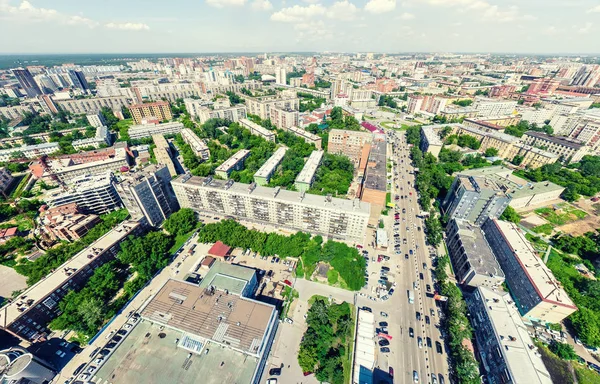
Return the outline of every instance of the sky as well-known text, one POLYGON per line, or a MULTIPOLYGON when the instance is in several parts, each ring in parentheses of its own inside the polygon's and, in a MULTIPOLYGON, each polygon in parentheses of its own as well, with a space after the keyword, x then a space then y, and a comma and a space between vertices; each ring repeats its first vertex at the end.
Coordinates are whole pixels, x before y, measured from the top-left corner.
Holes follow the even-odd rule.
POLYGON ((305 52, 475 52, 535 53, 600 53, 600 0, 255 0, 0 0, 0 53, 118 53, 305 52))

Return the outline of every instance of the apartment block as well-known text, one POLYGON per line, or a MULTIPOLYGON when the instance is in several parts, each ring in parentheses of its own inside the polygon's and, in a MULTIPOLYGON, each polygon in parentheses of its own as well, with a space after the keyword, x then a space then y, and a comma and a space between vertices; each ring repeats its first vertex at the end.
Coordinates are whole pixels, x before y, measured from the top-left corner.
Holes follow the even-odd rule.
POLYGON ((195 155, 205 161, 210 158, 210 152, 208 147, 203 140, 198 137, 192 130, 188 128, 183 128, 180 133, 183 139, 191 148, 195 155))
POLYGON ((74 179, 81 176, 91 176, 103 174, 107 171, 115 171, 129 168, 129 157, 128 148, 126 143, 116 143, 114 147, 60 157, 50 160, 42 158, 36 162, 29 165, 29 167, 35 177, 51 184, 61 183, 68 184, 74 179))
POLYGON ((40 229, 43 238, 47 238, 51 241, 64 241, 71 242, 79 240, 84 236, 94 227, 101 222, 100 216, 92 214, 89 215, 77 213, 75 214, 63 216, 53 224, 48 223, 41 226, 40 229))
POLYGON ((118 96, 116 97, 98 97, 79 99, 55 100, 55 103, 62 109, 73 114, 86 114, 98 113, 104 106, 114 111, 121 111, 122 107, 126 107, 130 104, 131 100, 129 97, 123 96, 118 96))
POLYGON ((138 139, 150 137, 154 135, 169 135, 176 134, 180 133, 183 128, 183 124, 179 122, 167 122, 169 123, 149 124, 133 125, 128 129, 128 134, 131 139, 138 139))
POLYGON ((328 236, 333 238, 354 241, 363 241, 370 214, 370 204, 354 200, 348 200, 284 190, 280 188, 270 188, 250 184, 236 183, 231 180, 225 181, 184 175, 172 181, 174 190, 181 207, 193 209, 200 212, 209 212, 232 216, 238 219, 270 224, 280 227, 328 236))
POLYGON ((531 321, 546 323, 559 323, 564 319, 577 310, 577 308, 550 270, 544 263, 523 233, 515 224, 495 219, 488 219, 483 224, 481 228, 499 263, 506 276, 506 283, 518 309, 521 315, 531 321))
POLYGON ((31 159, 40 157, 44 155, 48 155, 53 153, 59 150, 59 144, 55 142, 51 143, 45 143, 33 145, 28 145, 6 149, 0 150, 0 162, 6 162, 12 159, 17 158, 26 158, 31 159))
POLYGON ((306 142, 310 144, 314 144, 317 149, 320 150, 323 148, 321 141, 321 137, 309 132, 306 130, 299 127, 289 127, 286 131, 291 133, 296 136, 301 137, 306 142))
POLYGON ((484 382, 492 384, 518 384, 522 383, 535 384, 552 384, 553 382, 548 371, 523 322, 509 294, 500 290, 493 290, 487 287, 479 287, 465 296, 471 323, 473 327, 479 360, 483 367, 483 373, 484 382))
POLYGON ((102 146, 107 146, 111 144, 111 135, 106 126, 100 126, 96 128, 96 132, 94 137, 84 139, 76 140, 72 142, 72 146, 76 149, 82 149, 91 147, 95 148, 99 148, 102 146))
POLYGON ((106 126, 106 121, 102 113, 92 113, 94 114, 90 114, 86 115, 86 118, 91 126, 97 128, 104 126, 106 126))
POLYGON ((569 136, 569 137, 578 141, 584 144, 589 147, 593 151, 597 151, 600 147, 600 119, 594 119, 582 118, 573 129, 569 136))
POLYGON ((296 126, 298 126, 299 122, 299 114, 297 110, 287 109, 288 108, 271 107, 270 109, 271 121, 276 127, 284 129, 296 126))
POLYGON ((511 197, 510 206, 517 210, 530 210, 536 207, 545 206, 559 199, 561 194, 565 188, 556 184, 547 181, 539 182, 532 182, 513 175, 513 170, 502 166, 487 167, 461 171, 454 175, 469 176, 476 176, 490 179, 496 183, 511 197))
MULTIPOLYGON (((386 203, 387 183, 387 144, 385 139, 380 139, 374 138, 365 165, 365 175, 362 183, 360 195, 362 201, 383 207, 386 203)), ((368 155, 365 152, 363 159, 368 155)), ((362 159, 361 166, 362 168, 362 159)))
POLYGON ((316 176, 317 170, 321 163, 324 153, 323 151, 313 151, 307 160, 303 168, 296 178, 294 185, 297 190, 302 193, 307 191, 312 185, 316 176))
POLYGON ((63 190, 59 189, 51 190, 47 195, 45 200, 50 207, 55 207, 75 203, 80 209, 82 213, 101 215, 123 207, 121 200, 115 188, 116 179, 112 172, 106 170, 103 174, 94 176, 90 175, 85 175, 74 178, 69 181, 69 187, 63 190))
POLYGON ((239 122, 242 127, 248 129, 252 135, 260 136, 269 141, 275 142, 276 136, 276 132, 267 129, 247 119, 241 119, 239 122))
POLYGON ((246 97, 245 100, 248 114, 258 115, 262 119, 271 119, 271 108, 273 107, 299 111, 299 98, 295 97, 263 96, 265 97, 246 97))
POLYGON ((370 132, 332 129, 329 134, 327 149, 329 153, 344 155, 352 161, 355 167, 359 165, 363 149, 363 147, 373 141, 373 134, 370 132))
POLYGON ((33 113, 34 109, 32 105, 18 105, 14 106, 10 106, 0 107, 0 116, 10 120, 21 118, 27 113, 33 113))
POLYGON ((0 167, 0 193, 5 193, 6 191, 10 186, 14 180, 14 179, 11 174, 6 168, 2 167, 0 167))
POLYGON ((517 101, 509 100, 500 100, 481 97, 476 97, 474 102, 473 107, 477 112, 479 116, 484 117, 488 117, 505 116, 513 114, 516 111, 517 101))
POLYGON ((162 134, 155 134, 151 136, 155 145, 154 152, 155 158, 158 164, 166 165, 172 177, 174 177, 178 174, 174 163, 172 159, 172 154, 171 149, 169 143, 162 134))
POLYGON ((455 179, 443 202, 442 207, 443 211, 451 219, 463 219, 474 223, 480 225, 489 217, 498 218, 509 204, 511 199, 502 186, 495 182, 491 179, 477 176, 464 176, 458 175, 455 179))
POLYGON ((40 342, 45 341, 51 332, 47 327, 50 322, 61 313, 59 306, 60 301, 70 292, 82 289, 92 275, 95 269, 109 261, 114 259, 120 248, 120 243, 129 236, 141 234, 142 229, 139 223, 132 221, 125 221, 61 265, 43 279, 24 291, 12 301, 0 309, 0 327, 10 333, 23 340, 30 342, 40 342))
POLYGON ((474 287, 483 286, 494 288, 500 285, 504 282, 505 278, 504 274, 484 236, 480 228, 465 220, 461 219, 453 219, 449 224, 446 231, 446 243, 452 266, 458 282, 462 284, 474 287))
POLYGON ((133 220, 140 221, 154 227, 158 227, 174 212, 178 210, 178 205, 174 193, 170 184, 171 176, 167 167, 163 165, 151 165, 134 173, 122 178, 121 182, 116 185, 116 189, 125 207, 133 220))
POLYGON ((444 144, 439 135, 438 130, 434 129, 430 126, 422 126, 421 131, 421 136, 420 149, 424 152, 429 152, 437 159, 442 148, 444 144))
POLYGON ((142 124, 142 119, 149 118, 155 118, 161 121, 170 120, 172 119, 172 115, 170 107, 169 102, 165 101, 157 101, 157 102, 138 104, 130 105, 129 108, 133 119, 136 124, 142 124))
POLYGON ((261 167, 254 175, 254 182, 260 186, 264 186, 268 184, 271 177, 283 159, 288 149, 287 147, 279 147, 275 152, 261 167))
POLYGON ((245 159, 250 155, 250 150, 243 149, 237 152, 215 169, 215 174, 223 179, 227 179, 232 171, 238 171, 242 169, 244 164, 245 159))
POLYGON ((558 156, 565 163, 577 162, 582 159, 583 156, 591 154, 590 148, 575 140, 561 137, 551 136, 541 132, 531 131, 526 131, 523 136, 522 139, 525 144, 539 148, 541 148, 558 156))

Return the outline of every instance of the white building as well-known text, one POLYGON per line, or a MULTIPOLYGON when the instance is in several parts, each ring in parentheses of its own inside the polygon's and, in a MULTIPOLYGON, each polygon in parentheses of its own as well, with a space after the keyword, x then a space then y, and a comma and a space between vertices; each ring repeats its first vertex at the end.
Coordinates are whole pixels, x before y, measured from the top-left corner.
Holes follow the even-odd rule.
POLYGON ((91 126, 97 128, 102 126, 106 126, 106 121, 103 116, 102 113, 93 113, 95 114, 90 114, 86 115, 86 117, 88 121, 91 126))
POLYGON ((50 207, 54 207, 68 204, 75 203, 86 213, 101 215, 123 207, 121 200, 115 188, 116 179, 111 171, 106 171, 101 174, 93 175, 85 175, 74 178, 70 180, 68 189, 56 189, 49 192, 45 200, 50 207))
POLYGON ((76 149, 81 149, 91 147, 98 148, 104 145, 108 146, 112 143, 110 139, 111 135, 106 126, 97 127, 95 136, 91 138, 76 140, 72 142, 72 146, 76 149))
POLYGON ((509 100, 504 100, 492 99, 481 97, 476 97, 472 107, 477 110, 478 115, 481 117, 495 117, 512 115, 515 111, 517 105, 517 101, 509 100))
POLYGON ((191 129, 185 128, 181 130, 181 135, 183 139, 191 148, 195 155, 199 157, 203 160, 208 160, 210 157, 210 152, 208 147, 203 140, 198 137, 191 129))
POLYGON ((239 122, 241 126, 249 130, 250 130, 251 134, 255 135, 260 136, 271 142, 275 142, 276 134, 274 131, 271 131, 247 119, 241 119, 239 122))
POLYGON ((285 67, 278 67, 275 72, 276 82, 274 83, 281 85, 286 85, 286 72, 285 67))
POLYGON ((0 150, 0 162, 6 162, 16 157, 21 159, 22 157, 30 159, 40 157, 44 155, 49 155, 59 150, 60 148, 58 143, 54 142, 52 143, 45 143, 33 145, 29 145, 18 147, 0 150))
POLYGON ((183 124, 179 122, 167 122, 169 123, 153 124, 144 124, 131 126, 128 131, 129 137, 132 139, 139 139, 152 136, 157 134, 162 135, 176 134, 180 132, 183 128, 183 124))

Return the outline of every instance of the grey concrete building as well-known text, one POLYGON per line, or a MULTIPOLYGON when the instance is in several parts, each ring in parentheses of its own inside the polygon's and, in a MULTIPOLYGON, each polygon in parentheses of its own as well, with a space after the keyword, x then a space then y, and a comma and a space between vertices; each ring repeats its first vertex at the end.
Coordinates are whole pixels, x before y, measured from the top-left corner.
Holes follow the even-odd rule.
POLYGON ((124 205, 129 212, 133 220, 138 220, 142 219, 150 226, 157 227, 173 213, 178 210, 178 205, 174 193, 170 184, 171 176, 167 167, 163 165, 151 165, 138 172, 129 175, 122 180, 116 187, 118 193, 124 205))
POLYGON ((526 327, 521 318, 508 293, 483 287, 479 287, 465 296, 474 332, 477 349, 483 368, 484 383, 493 384, 552 384, 550 375, 529 335, 526 327))
POLYGON ((463 176, 459 175, 455 179, 443 202, 442 207, 444 213, 451 219, 464 219, 480 225, 489 217, 498 218, 503 212, 509 204, 511 200, 511 196, 507 194, 504 188, 493 180, 489 178, 473 176, 463 176))
POLYGON ((101 215, 123 207, 122 202, 115 188, 116 178, 109 170, 100 175, 88 175, 75 178, 70 181, 68 189, 57 189, 49 191, 45 200, 51 208, 57 206, 73 203, 77 203, 84 213, 101 215))
POLYGON ((451 262, 457 279, 459 283, 475 287, 480 286, 496 287, 504 282, 505 276, 482 232, 480 228, 462 219, 454 219, 448 224, 447 231, 446 242, 451 262))

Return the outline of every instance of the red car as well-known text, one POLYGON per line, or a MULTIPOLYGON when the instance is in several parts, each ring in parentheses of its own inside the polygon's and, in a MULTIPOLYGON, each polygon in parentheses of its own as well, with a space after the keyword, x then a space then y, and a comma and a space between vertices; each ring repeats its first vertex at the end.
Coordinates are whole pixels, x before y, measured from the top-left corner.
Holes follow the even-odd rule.
POLYGON ((409 192, 409 195, 412 195, 412 192, 409 192))
POLYGON ((393 379, 394 375, 394 370, 390 365, 389 370, 389 374, 393 379))
POLYGON ((357 243, 356 248, 361 249, 363 248, 362 245, 358 244, 357 243))

